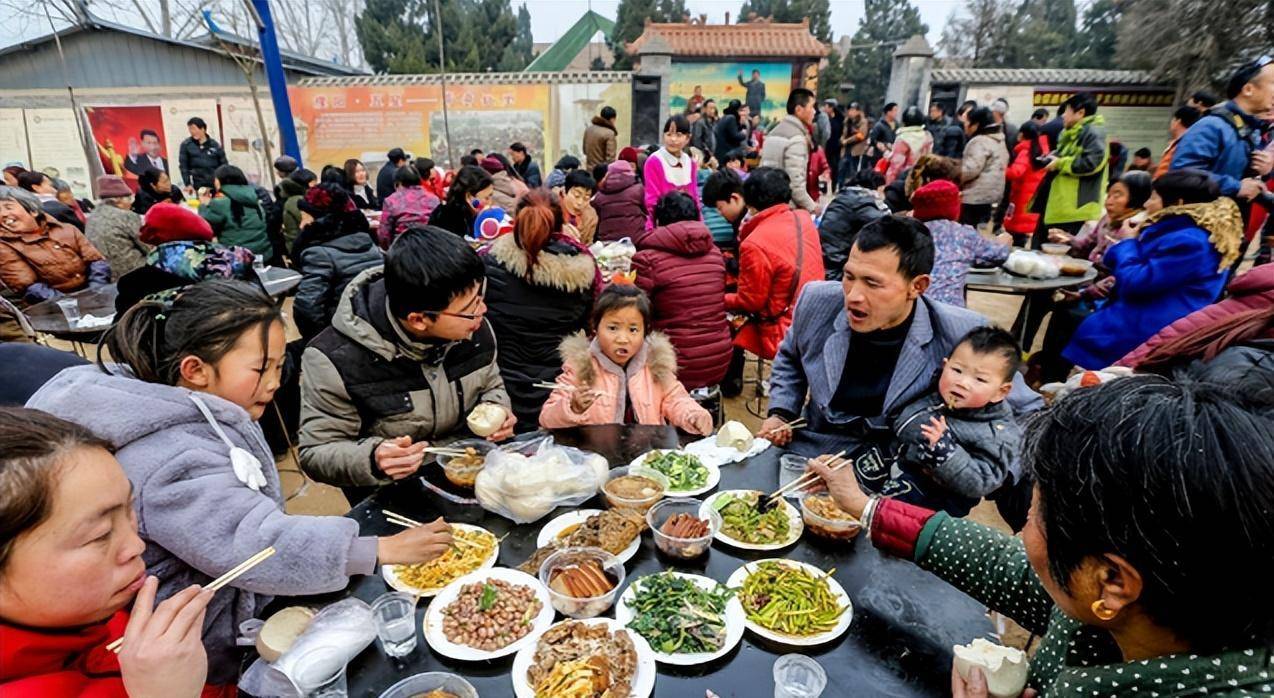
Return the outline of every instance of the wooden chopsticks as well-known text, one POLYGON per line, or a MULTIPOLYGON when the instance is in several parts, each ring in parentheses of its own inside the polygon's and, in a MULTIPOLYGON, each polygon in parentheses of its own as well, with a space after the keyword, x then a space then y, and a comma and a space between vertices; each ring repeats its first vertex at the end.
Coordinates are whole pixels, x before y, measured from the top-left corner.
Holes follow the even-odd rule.
POLYGON ((762 432, 756 435, 762 438, 768 435, 774 434, 778 432, 786 430, 790 431, 805 427, 808 423, 802 416, 798 418, 768 430, 762 432))
POLYGON ((533 387, 551 390, 561 389, 570 392, 577 391, 577 387, 569 384, 552 382, 540 381, 533 383, 533 387))
POLYGON ((466 451, 462 449, 449 448, 443 447, 428 447, 422 450, 425 453, 454 457, 458 457, 467 455, 466 451))
MULTIPOLYGON (((414 528, 423 526, 423 524, 400 514, 387 510, 382 510, 382 512, 389 523, 406 528, 414 528)), ((481 547, 479 545, 454 535, 452 543, 458 546, 477 547, 481 547)), ((456 529, 452 526, 453 534, 456 529)))
MULTIPOLYGON (((203 588, 207 590, 218 591, 254 567, 275 554, 276 550, 271 546, 257 553, 217 578, 203 588)), ((125 638, 122 637, 106 645, 106 649, 112 652, 119 653, 125 638)))
MULTIPOLYGON (((771 502, 780 498, 788 492, 808 486, 814 483, 819 477, 816 473, 808 472, 780 488, 766 498, 771 502)), ((842 461, 830 469, 833 473, 845 465, 851 462, 849 459, 842 459, 846 451, 842 450, 833 456, 828 462, 833 463, 839 460, 842 461)))

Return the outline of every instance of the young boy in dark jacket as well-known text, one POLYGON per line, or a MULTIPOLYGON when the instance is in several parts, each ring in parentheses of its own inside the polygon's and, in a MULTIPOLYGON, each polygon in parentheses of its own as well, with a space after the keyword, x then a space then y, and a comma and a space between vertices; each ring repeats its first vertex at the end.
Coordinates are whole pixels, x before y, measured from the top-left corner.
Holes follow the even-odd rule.
POLYGON ((895 420, 897 458, 891 481, 884 488, 882 494, 925 507, 943 510, 954 516, 964 516, 980 499, 1013 482, 1018 475, 1018 458, 1023 434, 1006 399, 1012 387, 1012 380, 1019 367, 1021 351, 1013 337, 1002 329, 982 326, 969 332, 955 347, 944 363, 935 389, 906 406, 895 420))

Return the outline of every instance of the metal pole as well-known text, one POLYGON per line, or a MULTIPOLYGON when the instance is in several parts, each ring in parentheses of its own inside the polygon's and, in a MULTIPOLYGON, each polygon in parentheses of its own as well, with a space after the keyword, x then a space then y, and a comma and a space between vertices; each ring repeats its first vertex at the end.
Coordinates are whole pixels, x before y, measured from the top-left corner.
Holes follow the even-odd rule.
POLYGON ((444 119, 444 132, 448 161, 448 169, 454 169, 454 159, 450 137, 446 87, 446 78, 447 72, 445 60, 442 17, 439 0, 434 0, 434 5, 436 17, 436 30, 438 38, 438 45, 442 100, 442 107, 444 119))
MULTIPOLYGON (((266 73, 279 131, 279 135, 283 152, 295 158, 299 164, 302 160, 288 95, 286 77, 282 66, 279 48, 268 0, 251 0, 250 7, 255 10, 254 20, 258 20, 259 40, 263 66, 266 73)), ((268 140, 268 134, 262 133, 263 139, 268 140)), ((267 165, 272 168, 272 162, 267 165)))

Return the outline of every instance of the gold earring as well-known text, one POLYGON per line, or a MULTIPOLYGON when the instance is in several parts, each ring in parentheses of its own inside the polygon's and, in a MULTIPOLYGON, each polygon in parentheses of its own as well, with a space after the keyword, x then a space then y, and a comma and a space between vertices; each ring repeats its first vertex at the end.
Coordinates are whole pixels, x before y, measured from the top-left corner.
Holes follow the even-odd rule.
POLYGON ((1108 621, 1112 619, 1116 616, 1117 612, 1116 610, 1110 609, 1105 606, 1104 600, 1099 599, 1099 600, 1092 602, 1091 609, 1095 616, 1101 620, 1108 621))

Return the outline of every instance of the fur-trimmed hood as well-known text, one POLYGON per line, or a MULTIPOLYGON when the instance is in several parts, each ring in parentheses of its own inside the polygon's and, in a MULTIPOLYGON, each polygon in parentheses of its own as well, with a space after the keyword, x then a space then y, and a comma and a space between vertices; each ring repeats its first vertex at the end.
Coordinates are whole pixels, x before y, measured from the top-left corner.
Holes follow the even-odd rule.
POLYGON ((593 287, 598 271, 596 260, 587 252, 574 246, 554 235, 538 256, 532 268, 528 254, 518 244, 514 234, 506 234, 497 238, 486 251, 486 255, 513 274, 533 284, 569 292, 580 292, 593 287))
POLYGON ((617 128, 608 120, 604 119, 599 115, 592 116, 591 124, 603 128, 607 129, 617 134, 617 128))
MULTIPOLYGON (((642 349, 629 361, 628 372, 641 369, 643 365, 650 370, 652 376, 661 386, 676 381, 676 351, 667 336, 657 331, 653 331, 646 335, 642 349)), ((597 377, 595 359, 597 363, 614 365, 596 348, 596 340, 590 340, 583 332, 570 335, 562 340, 559 350, 564 363, 570 366, 585 384, 592 385, 597 377)))

